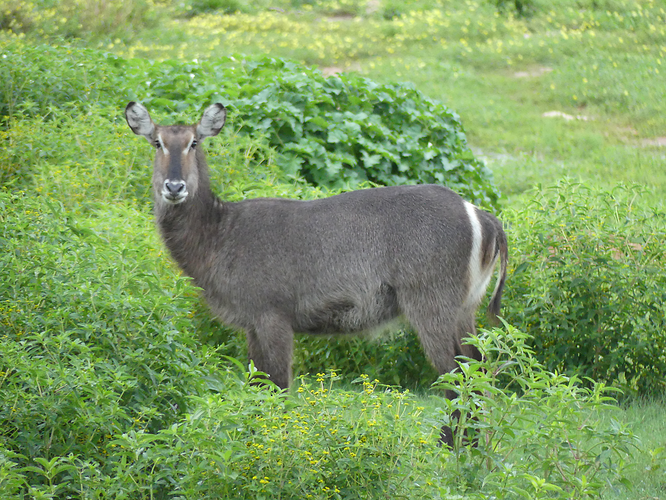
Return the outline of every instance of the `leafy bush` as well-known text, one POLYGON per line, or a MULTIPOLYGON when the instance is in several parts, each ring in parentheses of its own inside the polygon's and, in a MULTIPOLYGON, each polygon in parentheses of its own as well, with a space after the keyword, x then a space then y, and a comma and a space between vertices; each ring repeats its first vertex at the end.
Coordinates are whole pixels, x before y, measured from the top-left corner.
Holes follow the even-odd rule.
POLYGON ((112 486, 112 492, 123 492, 133 498, 144 497, 150 492, 160 498, 167 492, 178 498, 307 498, 330 499, 359 497, 368 498, 385 498, 390 493, 411 498, 432 498, 440 479, 432 476, 437 428, 416 423, 424 411, 409 393, 389 391, 366 379, 362 379, 362 391, 345 391, 334 387, 335 374, 321 374, 311 383, 302 383, 292 397, 243 383, 242 387, 231 385, 224 395, 195 399, 196 409, 178 424, 155 434, 140 432, 124 434, 113 443, 120 458, 117 477, 122 479, 112 486))
POLYGON ((7 119, 20 116, 34 116, 49 117, 53 108, 66 110, 73 114, 77 114, 82 110, 108 98, 115 86, 119 77, 115 57, 90 49, 41 44, 30 44, 18 38, 0 39, 0 126, 7 125, 7 119))
POLYGON ((16 40, 3 42, 0 72, 5 77, 0 102, 0 116, 13 117, 18 112, 47 116, 51 107, 71 108, 75 115, 92 103, 120 107, 129 100, 141 100, 159 120, 168 115, 182 117, 185 109, 189 120, 198 120, 202 109, 212 101, 224 101, 241 120, 237 132, 257 139, 268 138, 268 145, 277 149, 276 164, 293 179, 303 177, 314 185, 332 188, 357 187, 368 181, 384 185, 433 182, 449 186, 471 201, 487 207, 496 207, 498 197, 492 185, 490 171, 471 154, 458 115, 406 85, 380 85, 364 78, 348 75, 326 78, 318 71, 295 63, 268 58, 238 61, 232 58, 213 63, 167 61, 160 63, 122 59, 91 50, 40 46, 32 47, 16 40))
POLYGON ((490 172, 470 151, 458 116, 443 105, 404 85, 380 85, 364 78, 350 75, 326 78, 318 71, 295 63, 268 58, 238 61, 232 58, 213 63, 167 61, 160 63, 121 59, 90 50, 39 46, 33 48, 15 41, 4 43, 0 71, 6 78, 0 102, 0 114, 11 118, 20 110, 24 113, 47 116, 51 107, 70 108, 75 115, 92 103, 120 107, 130 100, 141 100, 158 119, 177 116, 180 122, 186 109, 189 121, 198 119, 202 109, 212 101, 222 101, 234 111, 239 121, 237 133, 258 139, 267 138, 269 146, 277 149, 276 164, 294 180, 303 177, 314 185, 332 188, 357 187, 368 181, 384 185, 433 182, 449 186, 471 201, 486 207, 496 207, 498 197, 492 185, 490 172))
MULTIPOLYGON (((280 164, 287 173, 300 174, 315 185, 340 186, 347 184, 354 187, 367 180, 385 185, 411 183, 445 183, 472 200, 488 205, 498 200, 488 185, 490 174, 480 162, 475 161, 467 145, 458 116, 443 105, 433 102, 416 90, 403 85, 379 85, 367 79, 349 75, 327 78, 315 71, 303 76, 302 68, 285 66, 279 77, 258 94, 236 101, 235 105, 246 115, 245 125, 253 131, 264 130, 274 145, 282 144, 280 164)), ((263 72, 265 63, 254 70, 263 72)))
POLYGON ((4 181, 15 187, 31 187, 35 192, 58 200, 71 210, 82 211, 99 208, 99 203, 124 201, 134 206, 139 199, 146 206, 150 201, 150 188, 149 151, 144 151, 144 157, 139 156, 139 145, 125 136, 126 125, 115 108, 96 108, 88 114, 71 117, 70 110, 62 111, 52 107, 47 123, 40 117, 29 118, 26 114, 20 119, 12 120, 8 129, 0 132, 5 147, 0 150, 0 182, 4 181))
POLYGON ((104 448, 114 466, 109 472, 84 455, 55 456, 48 461, 37 457, 31 465, 18 470, 8 462, 11 480, 24 481, 20 472, 33 472, 44 481, 28 483, 35 492, 79 495, 83 497, 144 498, 385 498, 389 495, 410 498, 449 498, 458 492, 471 499, 494 498, 570 499, 596 497, 606 482, 617 486, 621 482, 637 440, 615 421, 602 426, 596 418, 614 412, 604 386, 582 389, 565 376, 550 374, 537 363, 525 342, 527 336, 511 328, 484 333, 473 341, 487 356, 484 363, 462 363, 460 372, 443 377, 438 386, 457 390, 461 396, 434 413, 431 405, 440 399, 425 402, 404 391, 380 385, 366 377, 358 378, 359 390, 341 390, 337 385, 337 373, 319 374, 310 381, 302 381, 291 396, 251 384, 260 373, 240 369, 238 378, 227 378, 224 393, 191 397, 191 411, 172 425, 156 431, 138 428, 116 433, 104 448), (453 450, 437 447, 440 425, 455 410, 470 411, 476 419, 459 421, 459 437, 453 450), (464 431, 479 438, 476 448, 463 439, 464 431), (512 394, 505 383, 521 387, 521 395, 512 394))
MULTIPOLYGON (((83 456, 99 464, 102 470, 111 470, 106 448, 113 435, 133 429, 158 430, 176 420, 188 407, 188 396, 208 393, 212 387, 220 390, 219 379, 211 374, 205 351, 198 349, 189 332, 187 282, 162 263, 156 239, 145 241, 143 234, 152 234, 150 220, 133 209, 107 206, 102 221, 83 217, 62 208, 59 203, 1 191, 0 196, 0 331, 0 399, 6 403, 0 406, 0 445, 23 467, 40 458, 83 456)), ((22 469, 30 483, 38 486, 46 479, 32 469, 22 469)))
POLYGON ((609 191, 570 182, 562 182, 551 188, 537 189, 524 209, 504 212, 503 218, 510 228, 514 270, 508 281, 503 315, 509 322, 534 335, 533 346, 539 358, 549 370, 564 372, 620 385, 627 391, 663 393, 666 368, 666 282, 665 214, 661 211, 641 208, 640 200, 644 192, 639 186, 620 186, 609 191))
POLYGON ((335 370, 347 383, 363 374, 382 383, 410 389, 426 390, 436 379, 438 374, 427 358, 416 333, 411 330, 400 330, 400 331, 371 340, 364 338, 322 338, 314 336, 297 336, 293 368, 296 374, 304 374, 335 370))
POLYGON ((385 185, 412 183, 437 183, 449 186, 471 201, 487 207, 496 207, 498 197, 492 185, 490 171, 472 156, 457 114, 406 85, 380 85, 368 79, 351 75, 325 78, 320 72, 292 62, 267 58, 237 60, 231 58, 215 63, 179 63, 172 61, 156 64, 133 62, 126 76, 126 86, 133 88, 132 94, 153 110, 160 112, 180 112, 189 106, 196 113, 212 100, 222 100, 241 118, 239 133, 257 137, 265 137, 278 152, 276 162, 289 176, 305 178, 314 185, 333 187, 357 187, 367 181, 385 185))
POLYGON ((607 412, 612 412, 615 401, 604 384, 593 383, 590 389, 581 388, 579 379, 550 372, 536 360, 529 336, 505 324, 505 328, 486 331, 469 340, 484 355, 484 361, 467 360, 459 363, 461 370, 441 376, 436 387, 457 392, 459 396, 453 400, 446 400, 442 415, 447 422, 455 411, 460 411, 461 419, 454 421, 454 463, 450 465, 451 481, 457 481, 462 488, 474 491, 471 498, 550 498, 565 499, 598 497, 606 484, 628 484, 624 474, 631 462, 632 454, 640 442, 615 419, 603 425, 598 417, 607 412))

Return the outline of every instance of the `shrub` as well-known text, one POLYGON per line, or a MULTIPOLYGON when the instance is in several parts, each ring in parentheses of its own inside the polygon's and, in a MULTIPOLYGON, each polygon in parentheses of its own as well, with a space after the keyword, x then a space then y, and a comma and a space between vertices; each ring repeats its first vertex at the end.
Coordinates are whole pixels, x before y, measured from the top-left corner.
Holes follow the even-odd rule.
POLYGON ((293 180, 304 178, 313 185, 331 188, 358 187, 368 182, 386 185, 432 182, 447 185, 469 200, 489 208, 496 208, 498 196, 492 184, 490 171, 472 155, 457 113, 405 85, 381 85, 364 78, 350 75, 326 78, 320 72, 292 62, 267 58, 240 61, 230 58, 215 63, 166 61, 159 63, 118 58, 90 50, 52 47, 31 47, 15 41, 4 42, 0 72, 6 76, 0 108, 0 116, 13 117, 20 109, 24 114, 48 116, 52 107, 71 109, 74 116, 93 103, 120 108, 129 100, 141 100, 158 119, 177 117, 178 121, 199 119, 202 108, 214 101, 222 101, 232 109, 238 121, 238 133, 258 140, 267 139, 269 146, 277 150, 276 163, 293 180))
MULTIPOLYGON (((284 66, 276 80, 254 96, 239 99, 235 104, 244 115, 246 126, 253 130, 264 130, 275 147, 282 143, 280 164, 287 173, 300 174, 315 185, 338 186, 348 185, 355 187, 366 180, 385 185, 411 183, 438 183, 448 185, 470 199, 490 206, 498 199, 489 185, 490 174, 480 162, 476 161, 468 148, 458 116, 444 106, 429 99, 416 90, 405 85, 379 85, 365 78, 349 75, 325 78, 319 72, 309 71, 304 76, 302 68, 284 66)), ((254 71, 264 71, 261 64, 254 71)))
POLYGON ((490 171, 472 156, 458 114, 407 85, 380 85, 368 79, 351 75, 325 78, 320 72, 292 62, 269 58, 235 60, 231 58, 215 63, 179 63, 172 61, 156 64, 132 62, 126 74, 126 85, 139 100, 158 112, 178 113, 190 106, 188 113, 197 113, 212 100, 221 100, 239 115, 240 122, 239 133, 268 139, 270 145, 278 150, 276 162, 287 175, 304 178, 316 186, 355 188, 368 181, 384 185, 412 183, 437 183, 449 186, 471 201, 486 207, 497 207, 498 196, 492 184, 490 171))
POLYGON ((0 127, 7 126, 8 119, 29 116, 39 116, 47 120, 54 108, 65 110, 75 115, 102 100, 106 100, 110 91, 115 87, 118 74, 114 57, 95 50, 54 45, 30 44, 18 38, 0 39, 0 127))
MULTIPOLYGON (((291 396, 251 384, 261 374, 240 366, 235 380, 227 379, 224 394, 191 397, 192 411, 167 428, 155 432, 139 429, 116 434, 106 448, 115 466, 109 474, 83 458, 61 457, 50 462, 60 467, 62 482, 82 496, 92 498, 101 493, 114 498, 385 498, 389 495, 408 498, 450 498, 457 493, 468 499, 497 498, 567 499, 597 497, 605 483, 619 486, 637 440, 618 423, 600 424, 597 417, 613 413, 612 401, 602 384, 589 390, 580 388, 573 379, 544 371, 525 344, 527 336, 509 327, 482 334, 472 341, 487 355, 483 363, 462 363, 460 372, 442 377, 439 387, 456 389, 461 396, 433 412, 431 401, 425 402, 406 391, 380 385, 366 376, 357 379, 358 390, 340 390, 335 372, 317 374, 311 381, 302 380, 291 396), (459 437, 453 451, 437 447, 440 425, 455 410, 470 411, 479 419, 459 421, 459 437), (479 439, 476 448, 463 439, 464 432, 479 439), (506 382, 520 388, 520 394, 512 393, 506 382)), ((37 460, 46 476, 47 467, 37 460)))
POLYGON ((150 176, 148 150, 143 158, 138 155, 139 146, 124 135, 127 126, 121 119, 115 108, 96 108, 88 114, 71 117, 69 112, 51 108, 50 120, 46 121, 40 117, 13 119, 8 130, 0 131, 5 147, 0 152, 0 180, 16 187, 31 187, 35 192, 59 201, 72 210, 83 211, 89 208, 98 208, 101 202, 114 203, 122 200, 134 206, 138 200, 146 205, 150 200, 150 176))
POLYGON ((625 427, 614 419, 602 424, 599 416, 613 412, 615 401, 604 384, 592 383, 590 388, 582 387, 578 378, 550 372, 538 361, 529 345, 532 339, 527 335, 505 324, 503 329, 482 332, 468 341, 484 355, 484 361, 460 360, 458 371, 441 376, 435 387, 457 391, 458 398, 444 401, 443 420, 449 422, 454 411, 460 411, 461 419, 454 421, 454 462, 449 464, 450 481, 458 483, 460 489, 473 490, 472 498, 550 498, 565 499, 598 497, 606 485, 629 484, 625 476, 639 441, 625 427))
POLYGON ((345 391, 334 387, 335 374, 321 374, 311 383, 302 383, 292 397, 249 385, 233 386, 223 395, 196 399, 196 410, 176 425, 155 434, 145 432, 127 433, 114 442, 119 459, 118 477, 123 479, 113 485, 114 491, 127 492, 132 497, 147 496, 148 491, 158 495, 168 492, 177 498, 306 498, 329 499, 360 497, 365 498, 385 498, 389 493, 410 498, 432 498, 440 481, 433 473, 434 438, 438 429, 414 423, 424 411, 410 394, 397 391, 389 391, 366 379, 362 379, 362 391, 345 391))
POLYGON ((536 189, 524 209, 504 212, 503 219, 509 225, 514 267, 508 282, 504 303, 504 316, 509 322, 534 335, 533 347, 538 357, 548 369, 615 384, 630 392, 663 392, 666 367, 666 280, 665 215, 663 211, 642 208, 640 201, 645 192, 638 186, 619 186, 611 190, 596 189, 583 184, 564 181, 551 188, 536 189))
POLYGON ((363 374, 384 384, 399 386, 413 390, 417 389, 421 390, 426 389, 436 380, 438 374, 427 358, 416 333, 411 330, 402 330, 374 339, 353 337, 349 338, 322 338, 314 336, 297 335, 293 369, 296 374, 306 374, 335 370, 347 383, 363 374))
MULTIPOLYGON (((104 219, 85 218, 64 210, 56 200, 51 201, 0 191, 0 331, 0 400, 0 448, 12 453, 5 457, 23 467, 43 458, 81 456, 100 464, 101 470, 111 470, 106 447, 114 434, 139 429, 156 431, 175 421, 188 407, 187 398, 193 394, 205 394, 212 387, 220 388, 218 378, 211 374, 205 351, 199 350, 189 333, 187 282, 161 263, 156 240, 145 241, 143 234, 152 234, 151 222, 131 208, 106 207, 104 219)), ((34 486, 53 480, 32 469, 19 469, 34 486)), ((62 477, 64 469, 55 475, 62 477)))

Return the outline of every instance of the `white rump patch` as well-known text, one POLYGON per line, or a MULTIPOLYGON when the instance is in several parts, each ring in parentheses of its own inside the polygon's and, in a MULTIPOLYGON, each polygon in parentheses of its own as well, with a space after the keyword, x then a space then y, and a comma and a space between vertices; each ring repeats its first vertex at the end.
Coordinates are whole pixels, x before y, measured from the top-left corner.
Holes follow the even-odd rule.
POLYGON ((493 259, 492 265, 484 269, 482 259, 483 231, 478 217, 477 208, 470 203, 465 201, 465 206, 472 231, 472 243, 468 267, 469 283, 469 287, 466 304, 471 307, 477 307, 484 297, 487 287, 492 276, 496 259, 493 259))

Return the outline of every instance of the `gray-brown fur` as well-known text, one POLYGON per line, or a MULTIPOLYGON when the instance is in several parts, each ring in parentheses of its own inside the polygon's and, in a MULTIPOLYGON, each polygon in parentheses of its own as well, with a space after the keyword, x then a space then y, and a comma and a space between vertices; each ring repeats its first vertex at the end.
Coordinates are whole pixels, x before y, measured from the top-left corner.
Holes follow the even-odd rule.
POLYGON ((491 214, 466 206, 462 198, 447 188, 434 185, 384 187, 354 191, 319 200, 251 199, 235 203, 220 201, 210 190, 208 167, 199 144, 183 155, 193 137, 197 142, 220 132, 227 112, 221 104, 209 107, 198 125, 163 127, 154 124, 143 106, 130 102, 125 113, 132 131, 160 145, 156 153, 153 178, 156 221, 168 250, 184 271, 200 286, 210 307, 223 323, 242 328, 247 334, 249 356, 281 389, 290 386, 293 333, 362 333, 402 316, 415 328, 430 360, 441 374, 455 368, 455 356, 461 354, 478 358, 478 351, 462 344, 462 338, 475 332, 474 317, 481 298, 468 298, 472 276, 470 260, 473 232, 469 209, 477 217, 481 231, 480 268, 489 279, 498 258, 501 264, 497 287, 488 311, 497 315, 506 274, 507 246, 501 223, 491 214))

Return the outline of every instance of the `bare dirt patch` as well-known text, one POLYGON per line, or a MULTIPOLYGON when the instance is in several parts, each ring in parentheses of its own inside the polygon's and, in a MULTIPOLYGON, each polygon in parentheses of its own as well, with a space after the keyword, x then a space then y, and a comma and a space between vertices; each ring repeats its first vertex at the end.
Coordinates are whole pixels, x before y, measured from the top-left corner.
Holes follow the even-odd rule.
POLYGON ((533 68, 528 70, 515 72, 513 75, 516 78, 533 78, 543 76, 543 75, 553 71, 553 68, 548 67, 544 66, 538 66, 540 67, 533 68))
POLYGON ((361 67, 359 63, 354 63, 350 65, 345 67, 331 66, 320 68, 322 73, 325 77, 329 77, 345 72, 361 72, 361 67))
POLYGON ((355 15, 351 14, 340 14, 338 15, 330 16, 326 18, 326 21, 331 23, 336 22, 349 22, 355 19, 356 17, 355 15))
POLYGON ((594 119, 590 117, 583 115, 570 115, 566 113, 559 111, 549 111, 542 114, 542 117, 553 118, 561 118, 567 121, 576 120, 588 121, 594 119))
POLYGON ((381 2, 378 0, 369 0, 366 5, 366 14, 372 14, 378 11, 381 6, 381 2))
POLYGON ((653 146, 666 147, 666 137, 655 137, 657 138, 644 139, 640 142, 644 146, 653 146))

